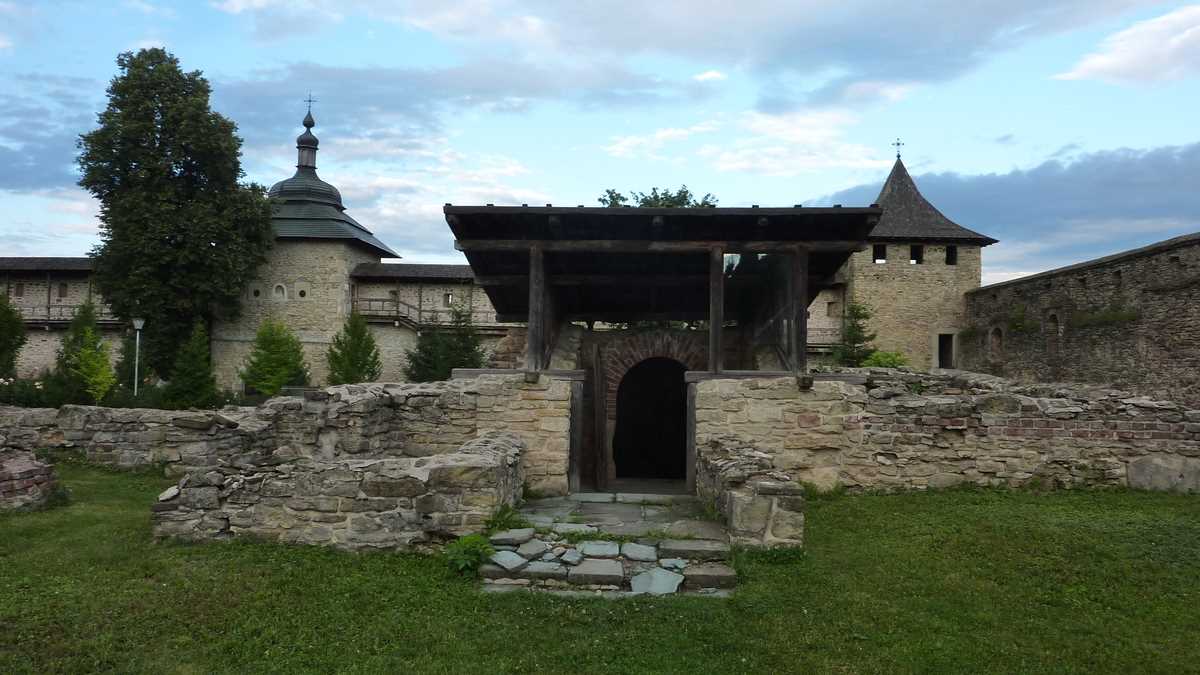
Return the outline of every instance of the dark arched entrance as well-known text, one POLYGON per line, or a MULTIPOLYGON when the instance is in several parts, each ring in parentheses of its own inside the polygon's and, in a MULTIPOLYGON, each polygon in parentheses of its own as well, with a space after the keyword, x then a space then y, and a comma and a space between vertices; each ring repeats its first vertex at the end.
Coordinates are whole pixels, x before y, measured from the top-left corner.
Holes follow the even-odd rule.
POLYGON ((684 377, 686 366, 672 359, 656 357, 644 360, 630 368, 621 380, 617 393, 616 425, 613 436, 613 456, 617 478, 646 478, 684 480, 686 472, 686 387, 684 377))

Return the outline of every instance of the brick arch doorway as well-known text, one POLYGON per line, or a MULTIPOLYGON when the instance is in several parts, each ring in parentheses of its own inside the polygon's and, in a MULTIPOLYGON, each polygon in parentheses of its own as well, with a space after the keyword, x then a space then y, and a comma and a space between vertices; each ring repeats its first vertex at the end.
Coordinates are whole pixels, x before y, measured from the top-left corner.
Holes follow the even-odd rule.
POLYGON ((684 377, 687 367, 675 359, 657 356, 644 359, 628 369, 618 384, 616 400, 616 420, 612 441, 612 453, 617 483, 645 485, 660 482, 683 482, 686 478, 687 444, 687 387, 684 377))

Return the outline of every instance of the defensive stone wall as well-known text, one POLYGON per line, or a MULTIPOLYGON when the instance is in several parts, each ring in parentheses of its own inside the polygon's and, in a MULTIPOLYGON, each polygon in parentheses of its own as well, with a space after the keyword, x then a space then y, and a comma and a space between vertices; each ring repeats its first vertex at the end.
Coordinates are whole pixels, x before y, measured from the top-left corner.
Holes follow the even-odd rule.
POLYGON ((759 471, 775 470, 792 480, 809 482, 823 488, 841 485, 854 489, 908 489, 941 488, 961 484, 1022 486, 1034 481, 1061 487, 1122 486, 1145 489, 1200 492, 1200 411, 1115 390, 1077 385, 1018 385, 994 378, 954 372, 936 375, 879 370, 861 372, 872 378, 865 387, 838 381, 817 381, 811 390, 799 390, 792 378, 710 380, 693 383, 696 457, 734 447, 760 462, 759 471))
POLYGON ((1158 398, 1180 401, 1192 407, 1200 407, 1200 234, 1193 234, 1096 260, 978 289, 966 295, 967 327, 961 334, 962 367, 1026 381, 1073 380, 1108 384, 1158 398))

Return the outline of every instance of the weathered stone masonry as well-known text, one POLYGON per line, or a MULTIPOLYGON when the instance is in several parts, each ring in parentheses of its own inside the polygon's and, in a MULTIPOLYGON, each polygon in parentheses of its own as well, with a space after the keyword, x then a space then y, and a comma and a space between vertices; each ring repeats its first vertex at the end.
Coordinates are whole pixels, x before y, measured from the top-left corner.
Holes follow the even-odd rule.
POLYGON ((1155 397, 1179 401, 1191 407, 1200 407, 1200 233, 1172 239, 1143 248, 1009 282, 984 287, 966 295, 968 329, 960 335, 964 368, 1030 381, 1082 381, 1107 384, 1155 397))
POLYGON ((1000 380, 960 374, 938 378, 879 371, 870 388, 839 382, 817 382, 811 391, 798 390, 791 379, 712 380, 695 383, 695 444, 701 462, 707 453, 737 445, 770 460, 770 468, 792 479, 827 487, 886 489, 940 488, 964 484, 1021 486, 1037 479, 1062 487, 1106 485, 1200 493, 1200 411, 1115 390, 1080 387, 1015 386, 1000 380))
POLYGON ((58 486, 58 481, 52 465, 37 460, 32 453, 13 449, 0 449, 0 511, 38 508, 45 505, 58 486))

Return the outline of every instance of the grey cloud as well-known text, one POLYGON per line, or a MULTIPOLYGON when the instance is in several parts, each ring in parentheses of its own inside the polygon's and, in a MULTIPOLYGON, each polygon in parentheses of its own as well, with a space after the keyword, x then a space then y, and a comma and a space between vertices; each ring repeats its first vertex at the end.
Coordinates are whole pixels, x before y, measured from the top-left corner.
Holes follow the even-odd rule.
POLYGON ((22 190, 64 187, 76 183, 77 173, 74 164, 77 137, 94 123, 93 113, 97 108, 103 86, 89 79, 35 74, 21 74, 13 78, 18 85, 0 92, 0 110, 4 111, 0 121, 0 190, 22 190))
MULTIPOLYGON (((1123 250, 1184 233, 1200 231, 1200 201, 1196 194, 1196 176, 1200 176, 1200 142, 1187 145, 1162 147, 1146 150, 1120 149, 1084 154, 1067 163, 1053 158, 1030 169, 1001 174, 969 175, 942 173, 921 175, 914 178, 923 194, 946 215, 962 225, 1000 239, 1001 243, 985 252, 985 265, 991 260, 1013 270, 1038 271, 1123 250)), ((860 185, 820 199, 816 203, 868 204, 876 199, 880 184, 860 185)))

